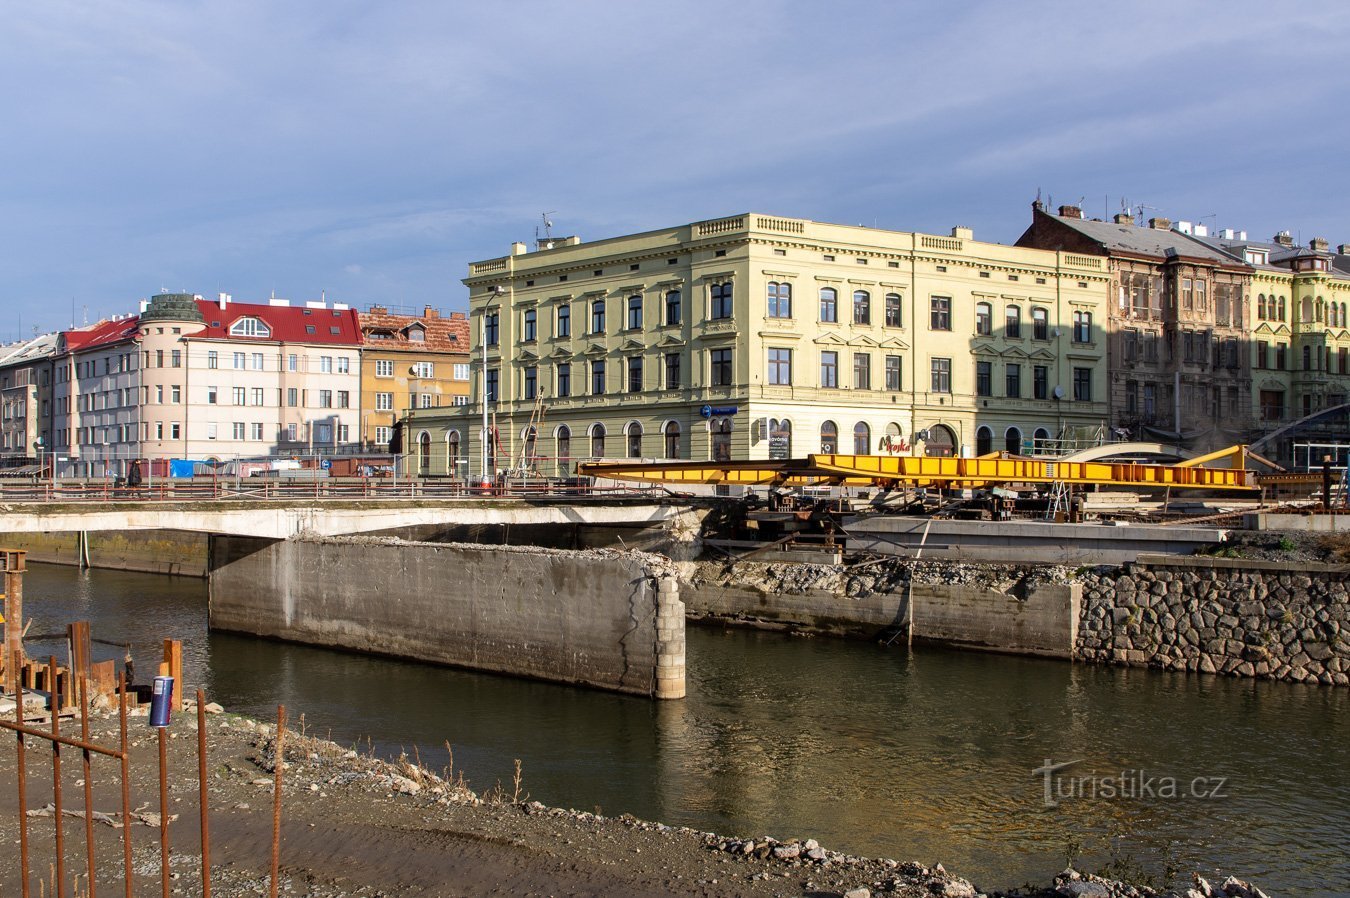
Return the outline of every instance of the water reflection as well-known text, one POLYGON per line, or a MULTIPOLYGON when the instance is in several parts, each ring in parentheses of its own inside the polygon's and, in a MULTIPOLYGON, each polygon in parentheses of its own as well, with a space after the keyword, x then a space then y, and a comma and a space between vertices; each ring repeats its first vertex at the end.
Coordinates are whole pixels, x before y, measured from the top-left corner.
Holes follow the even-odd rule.
POLYGON ((841 850, 942 863, 992 887, 1043 879, 1063 866, 1072 845, 1081 844, 1088 863, 1102 864, 1114 855, 1156 875, 1171 861, 1184 870, 1220 868, 1255 878, 1270 892, 1350 894, 1346 839, 1350 802, 1347 691, 936 650, 907 651, 750 632, 692 629, 688 636, 689 698, 668 703, 206 632, 204 586, 201 581, 34 566, 25 590, 36 633, 84 616, 94 621, 94 635, 135 644, 139 672, 152 673, 160 636, 184 638, 186 676, 231 709, 266 716, 281 702, 312 731, 391 754, 416 749, 431 765, 444 765, 446 740, 454 746, 455 765, 478 788, 510 780, 513 757, 522 759, 528 792, 546 803, 641 816, 728 833, 811 836, 841 850), (1047 760, 1081 760, 1073 772, 1107 774, 1138 769, 1188 782, 1194 776, 1226 777, 1228 798, 1217 800, 1076 800, 1045 808, 1036 769, 1047 760))

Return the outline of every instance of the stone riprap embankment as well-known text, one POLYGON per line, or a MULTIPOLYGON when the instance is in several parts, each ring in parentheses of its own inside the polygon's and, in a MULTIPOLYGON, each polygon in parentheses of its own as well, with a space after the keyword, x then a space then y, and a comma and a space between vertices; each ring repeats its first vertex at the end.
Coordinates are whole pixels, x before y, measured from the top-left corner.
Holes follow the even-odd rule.
POLYGON ((1101 569, 1081 574, 1083 593, 1076 655, 1084 660, 1337 685, 1350 685, 1350 607, 1347 566, 1195 558, 1150 560, 1118 569, 1101 569))

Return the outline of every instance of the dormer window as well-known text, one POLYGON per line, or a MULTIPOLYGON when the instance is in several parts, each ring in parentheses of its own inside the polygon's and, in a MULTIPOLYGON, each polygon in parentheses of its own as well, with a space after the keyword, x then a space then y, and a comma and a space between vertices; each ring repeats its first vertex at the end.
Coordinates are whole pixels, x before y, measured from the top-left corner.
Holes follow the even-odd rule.
POLYGON ((407 327, 404 332, 407 339, 413 342, 425 342, 425 328, 419 324, 412 324, 407 327))
POLYGON ((229 332, 231 336, 270 338, 271 330, 263 321, 254 317, 245 317, 239 319, 231 325, 229 332))
POLYGON ((1268 255, 1266 251, 1248 249, 1246 252, 1246 261, 1251 264, 1263 265, 1267 263, 1268 255))

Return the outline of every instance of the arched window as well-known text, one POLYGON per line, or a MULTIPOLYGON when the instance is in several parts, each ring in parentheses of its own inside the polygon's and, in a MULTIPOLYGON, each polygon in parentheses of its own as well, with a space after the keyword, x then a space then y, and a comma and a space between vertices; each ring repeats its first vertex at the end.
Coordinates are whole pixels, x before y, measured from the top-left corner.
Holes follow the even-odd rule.
POLYGON ((870 455, 870 428, 867 423, 859 421, 854 428, 854 455, 870 455))
POLYGON ((1313 321, 1312 300, 1306 296, 1300 303, 1300 322, 1307 323, 1313 321))
POLYGON ((867 291, 859 290, 854 292, 853 297, 853 323, 859 325, 870 325, 870 295, 867 291))
POLYGON ((832 421, 828 420, 822 423, 820 430, 820 450, 821 454, 838 454, 838 434, 837 425, 832 421))
POLYGON ((830 323, 838 322, 837 311, 837 292, 834 288, 826 287, 819 290, 820 315, 819 321, 830 323))
POLYGON ((898 453, 904 451, 902 447, 903 443, 902 431, 898 423, 892 422, 886 425, 884 440, 880 447, 886 451, 892 453, 898 453))
POLYGON ((769 459, 787 459, 791 457, 791 422, 786 419, 769 419, 768 424, 769 459))
POLYGON ((990 304, 985 302, 976 303, 975 319, 976 320, 976 335, 990 335, 992 332, 992 308, 990 304))
POLYGON ((1258 320, 1266 320, 1267 314, 1265 295, 1263 293, 1258 294, 1257 311, 1258 320))
POLYGON ((928 428, 928 434, 925 444, 925 455, 933 457, 952 457, 955 453, 955 434, 948 426, 938 424, 928 428))
POLYGON ((664 430, 665 456, 668 459, 676 459, 680 458, 680 427, 678 423, 674 421, 670 421, 665 425, 664 430))
POLYGON ((1022 435, 1020 430, 1016 427, 1009 427, 1005 433, 1005 451, 1011 454, 1020 454, 1022 449, 1022 435))
POLYGON ((787 283, 771 282, 767 283, 767 313, 770 318, 792 318, 791 307, 791 285, 787 283))
POLYGON ((426 431, 422 431, 419 436, 418 441, 418 449, 419 469, 422 474, 428 473, 430 469, 431 453, 431 439, 430 434, 426 431))
POLYGON ((571 438, 570 428, 566 425, 559 425, 555 432, 555 452, 559 467, 559 474, 565 476, 568 472, 568 466, 571 450, 570 444, 571 438))
POLYGON ((1278 320, 1282 322, 1287 321, 1287 311, 1286 298, 1282 296, 1278 298, 1278 320))
POLYGON ((1009 304, 1005 310, 1005 336, 1009 338, 1020 338, 1021 334, 1021 312, 1018 306, 1009 304))
POLYGON ((603 458, 605 454, 605 441, 606 431, 603 424, 597 423, 592 425, 590 432, 591 452, 591 457, 596 458, 603 458))
POLYGON ((447 434, 447 446, 446 450, 447 458, 447 472, 454 476, 458 471, 458 463, 460 455, 461 439, 459 430, 449 430, 447 434))
POLYGON ((527 467, 532 467, 536 456, 537 440, 537 427, 530 425, 523 429, 521 434, 524 448, 524 455, 527 467))
POLYGON ((734 424, 730 418, 717 418, 710 421, 710 447, 712 459, 716 461, 731 461, 731 437, 734 424))
POLYGON ((1045 448, 1050 438, 1049 430, 1042 428, 1037 428, 1034 434, 1034 449, 1038 452, 1045 448))
POLYGON ((625 430, 627 446, 627 456, 630 458, 640 458, 642 455, 642 441, 643 431, 640 423, 634 421, 627 425, 625 430))
POLYGON ((1049 339, 1048 319, 1048 310, 1042 307, 1032 307, 1033 339, 1040 340, 1045 340, 1049 339))
POLYGON ((1305 344, 1302 351, 1302 369, 1305 371, 1312 370, 1312 363, 1311 346, 1305 344))
POLYGON ((989 455, 992 451, 993 430, 987 426, 981 426, 976 433, 976 445, 975 454, 978 456, 989 455))

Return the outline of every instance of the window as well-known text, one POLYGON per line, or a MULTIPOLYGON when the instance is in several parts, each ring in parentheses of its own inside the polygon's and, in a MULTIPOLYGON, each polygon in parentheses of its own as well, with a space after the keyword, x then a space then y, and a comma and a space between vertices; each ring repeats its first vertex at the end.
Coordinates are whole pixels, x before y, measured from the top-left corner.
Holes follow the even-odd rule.
POLYGON ((833 288, 826 287, 819 290, 820 313, 820 321, 824 323, 837 323, 837 291, 833 288))
POLYGON ((1045 308, 1039 307, 1033 307, 1031 311, 1032 324, 1033 328, 1032 337, 1036 340, 1047 340, 1049 337, 1048 322, 1048 312, 1045 308))
POLYGON ((602 297, 592 301, 591 306, 591 325, 590 332, 593 334, 603 334, 605 330, 605 301, 602 297))
POLYGON ((665 389, 676 389, 680 387, 681 383, 681 357, 680 353, 673 352, 665 355, 665 389))
POLYGON ((1005 365, 1005 395, 1009 398, 1021 398, 1021 367, 1020 363, 1009 363, 1005 365))
POLYGON ((991 384, 992 376, 992 363, 987 361, 976 361, 976 395, 982 397, 987 397, 992 395, 992 388, 991 384))
POLYGON ((566 398, 571 396, 571 364, 565 362, 556 364, 556 371, 555 375, 557 396, 561 398, 566 398))
POLYGON ((181 438, 181 432, 182 425, 178 422, 172 422, 170 425, 170 438, 176 440, 181 438))
POLYGON ((455 363, 453 366, 453 380, 458 381, 468 381, 470 378, 470 365, 467 363, 455 363))
POLYGON ((859 290, 854 292, 853 297, 853 323, 856 325, 870 325, 870 294, 866 291, 859 290))
POLYGON ((393 360, 377 360, 375 364, 375 372, 377 377, 393 377, 393 360))
MULTIPOLYGON (((287 407, 298 407, 298 388, 287 388, 287 407)), ((392 393, 388 395, 392 397, 392 393)))
POLYGON ((412 367, 412 376, 419 379, 433 379, 435 375, 434 366, 434 362, 425 361, 415 363, 412 367))
POLYGON ((854 389, 867 390, 871 389, 870 384, 870 361, 871 357, 869 353, 855 353, 853 357, 854 377, 854 389))
POLYGON ((560 338, 570 336, 570 303, 564 302, 558 306, 556 314, 556 336, 560 338))
POLYGON ((731 318, 733 314, 733 286, 731 282, 714 283, 710 289, 710 319, 724 319, 731 318))
POLYGON ((524 310, 523 316, 522 339, 525 342, 534 342, 537 338, 537 311, 533 309, 524 310))
POLYGON ((930 363, 931 385, 931 392, 946 393, 951 393, 951 358, 933 358, 930 363))
POLYGON ((1074 400, 1079 401, 1092 401, 1092 369, 1084 367, 1074 367, 1073 378, 1074 400))
POLYGON ((606 432, 603 424, 596 423, 591 427, 591 457, 600 458, 604 456, 605 448, 605 438, 606 432))
POLYGON ((792 381, 792 350, 783 348, 769 348, 768 353, 768 383, 772 385, 790 385, 792 381))
POLYGON ((730 418, 715 418, 710 422, 711 444, 711 454, 714 461, 731 461, 731 444, 733 424, 730 418))
POLYGON ((177 349, 171 350, 171 366, 175 368, 182 367, 182 351, 177 349))
POLYGON ((1019 454, 1022 448, 1022 436, 1020 430, 1015 427, 1009 427, 1005 433, 1005 451, 1010 454, 1014 455, 1019 454))
POLYGON ((899 294, 889 293, 884 296, 884 324, 888 327, 903 327, 903 320, 901 298, 899 294))
POLYGON ((983 456, 991 454, 992 450, 992 445, 993 431, 987 426, 980 426, 976 433, 976 441, 975 452, 976 456, 983 456))
POLYGON ((494 403, 498 401, 499 391, 500 374, 499 369, 492 368, 487 370, 485 380, 485 392, 487 402, 494 403))
POLYGON ((217 423, 208 423, 206 429, 207 440, 217 440, 217 423))
POLYGON ((632 458, 640 458, 642 455, 642 427, 634 421, 626 427, 627 457, 632 458))
POLYGON ((935 296, 930 298, 930 330, 936 330, 951 331, 951 301, 950 297, 935 296))
POLYGON ((182 402, 182 387, 179 385, 173 385, 171 388, 171 401, 176 404, 182 402))
POLYGON ((1269 344, 1265 341, 1258 341, 1256 345, 1256 356, 1255 367, 1259 369, 1264 369, 1268 367, 1269 353, 1269 344))
POLYGON ((767 286, 767 313, 770 318, 792 318, 791 305, 791 287, 790 283, 769 282, 767 286))
POLYGON ((254 370, 264 370, 264 357, 263 353, 251 353, 251 368, 254 370))
POLYGON ((665 295, 665 325, 678 325, 681 321, 681 291, 677 290, 670 290, 665 295))
POLYGON ((838 388, 838 351, 821 351, 820 387, 824 388, 838 388))
POLYGON ((902 388, 902 356, 888 355, 885 358, 885 390, 898 393, 902 388))
POLYGON ((1033 368, 1033 398, 1040 400, 1044 400, 1048 398, 1048 366, 1042 365, 1035 365, 1033 368))
POLYGON ((1275 351, 1275 368, 1278 370, 1287 370, 1287 344, 1276 344, 1275 351))
POLYGON ((643 325, 643 299, 641 295, 633 295, 629 297, 627 309, 628 310, 627 325, 628 329, 641 329, 643 325))
POLYGON ((259 319, 252 317, 245 317, 239 319, 232 324, 229 330, 230 335, 237 336, 268 338, 271 334, 270 328, 259 319))
POLYGON ((319 392, 319 407, 324 408, 332 408, 333 391, 326 389, 321 389, 319 392))
POLYGON ((605 394, 605 360, 593 360, 591 363, 591 394, 596 396, 605 394))
MULTIPOLYGON (((298 371, 298 356, 295 354, 289 354, 287 360, 288 371, 294 372, 298 371)), ((389 373, 392 375, 392 366, 389 373)))
POLYGON ((207 386, 206 397, 207 404, 218 404, 218 388, 215 386, 207 386))
POLYGON ((827 420, 821 424, 820 434, 821 454, 836 454, 838 451, 838 438, 837 425, 832 421, 827 420))
MULTIPOLYGON (((387 411, 393 409, 393 392, 376 392, 376 398, 375 407, 377 411, 387 411)), ((287 392, 294 392, 292 390, 287 392)))
POLYGON ((236 369, 244 369, 246 366, 246 354, 242 352, 233 352, 233 367, 236 369))
MULTIPOLYGON (((382 445, 387 445, 392 437, 392 427, 384 426, 377 426, 375 429, 375 443, 382 445)), ((294 436, 287 435, 290 440, 294 440, 294 436)), ((292 427, 295 425, 289 425, 292 427)))
POLYGON ((557 456, 560 461, 564 461, 570 458, 570 428, 565 425, 560 425, 555 433, 556 449, 557 456))
POLYGON ((524 369, 523 385, 523 399, 534 399, 537 395, 538 380, 537 367, 533 366, 529 366, 524 369))
POLYGON ((982 302, 977 304, 975 313, 976 323, 975 331, 977 335, 991 335, 992 331, 992 306, 988 303, 982 302))
POLYGON ((1074 311, 1073 316, 1073 342, 1080 343, 1092 343, 1092 313, 1085 311, 1074 311))
POLYGON ((1007 305, 1005 311, 1005 337, 1010 338, 1021 338, 1021 312, 1019 307, 1015 305, 1007 305))
MULTIPOLYGON (((350 408, 350 395, 349 391, 343 390, 338 390, 336 396, 337 408, 350 408)), ((424 394, 424 406, 429 403, 431 396, 430 394, 424 394)))
POLYGON ((246 388, 242 387, 234 387, 232 390, 232 394, 233 404, 237 406, 242 406, 246 404, 246 388))
POLYGON ((1266 421, 1281 421, 1285 416, 1285 391, 1265 390, 1260 390, 1260 411, 1262 419, 1266 421))
POLYGON ((320 356, 320 373, 333 373, 333 358, 329 356, 320 356))
POLYGON ((858 455, 866 455, 870 454, 870 427, 864 422, 859 422, 855 425, 854 432, 854 441, 853 454, 858 455))
POLYGON ((484 313, 484 339, 487 346, 497 346, 499 342, 500 323, 499 322, 499 312, 484 313))
POLYGON ((246 437, 246 425, 241 422, 234 422, 232 425, 232 437, 236 440, 244 440, 246 437))
POLYGON ((678 459, 680 456, 680 427, 678 423, 671 421, 666 424, 663 431, 664 435, 665 457, 668 459, 678 459))
POLYGON ((710 386, 730 386, 732 382, 732 351, 728 349, 709 350, 710 372, 710 386))
POLYGON ((218 369, 219 365, 219 352, 212 350, 207 352, 207 365, 208 369, 218 369))
POLYGON ((257 441, 262 441, 264 438, 264 425, 258 421, 250 425, 251 439, 257 441))
POLYGON ((628 369, 628 392, 641 392, 643 388, 643 360, 641 356, 631 356, 628 359, 627 371, 628 369))
MULTIPOLYGON (((156 404, 164 404, 164 385, 156 385, 156 404)), ((86 404, 92 401, 92 396, 81 396, 81 410, 92 410, 92 408, 86 404)))

